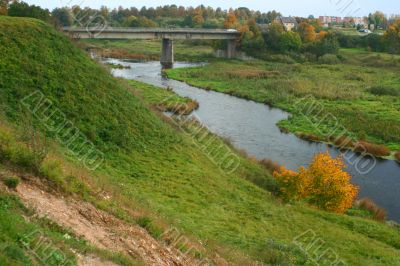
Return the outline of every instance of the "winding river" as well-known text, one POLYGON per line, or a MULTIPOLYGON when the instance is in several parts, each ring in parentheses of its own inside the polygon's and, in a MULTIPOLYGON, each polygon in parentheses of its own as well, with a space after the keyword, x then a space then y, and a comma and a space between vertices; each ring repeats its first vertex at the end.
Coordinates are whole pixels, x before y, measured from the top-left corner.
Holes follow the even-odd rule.
MULTIPOLYGON (((159 62, 153 62, 133 63, 115 59, 106 59, 110 63, 119 64, 130 67, 130 69, 113 69, 113 75, 143 82, 165 88, 170 87, 179 95, 189 97, 198 101, 201 107, 193 113, 198 119, 214 133, 230 139, 235 147, 246 150, 250 154, 260 159, 268 158, 295 171, 301 166, 306 166, 315 154, 327 150, 334 156, 340 154, 339 150, 322 143, 313 143, 302 140, 291 134, 283 134, 275 124, 279 121, 287 118, 289 114, 279 109, 262 104, 221 93, 200 89, 178 81, 168 79, 161 76, 161 67, 159 62)), ((400 222, 400 164, 389 160, 379 160, 375 162, 370 158, 361 158, 356 154, 347 151, 346 157, 353 157, 345 162, 348 166, 347 170, 353 176, 352 182, 360 187, 359 198, 368 197, 375 201, 380 206, 387 210, 389 219, 400 222)), ((199 64, 176 62, 174 68, 198 66, 199 64)))

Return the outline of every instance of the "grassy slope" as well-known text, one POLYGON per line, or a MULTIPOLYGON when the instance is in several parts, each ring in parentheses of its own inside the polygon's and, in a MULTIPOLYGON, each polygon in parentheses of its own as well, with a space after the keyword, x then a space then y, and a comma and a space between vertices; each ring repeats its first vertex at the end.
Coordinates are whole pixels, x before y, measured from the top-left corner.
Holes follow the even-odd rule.
MULTIPOLYGON (((22 119, 18 101, 33 90, 39 89, 60 108, 74 124, 106 154, 106 162, 97 173, 91 173, 93 177, 101 176, 102 180, 92 179, 92 183, 106 190, 117 191, 116 206, 123 204, 132 208, 139 204, 158 214, 161 218, 189 234, 197 237, 208 243, 210 250, 215 244, 245 252, 255 259, 271 263, 293 264, 305 264, 306 256, 292 244, 293 238, 312 228, 326 243, 326 247, 332 248, 343 259, 353 265, 371 265, 375 264, 396 265, 400 256, 400 233, 398 229, 367 220, 317 211, 300 204, 285 206, 264 190, 245 180, 254 180, 260 183, 269 183, 270 175, 258 165, 244 158, 236 172, 230 174, 222 171, 209 160, 191 137, 177 131, 153 114, 104 69, 88 59, 86 55, 49 27, 35 20, 11 18, 0 18, 0 106, 9 119, 15 122, 22 119)), ((219 139, 211 147, 223 144, 219 139)))
POLYGON ((381 144, 385 144, 393 150, 400 150, 400 113, 399 109, 400 100, 399 96, 377 96, 368 92, 369 87, 391 87, 391 92, 400 94, 400 86, 398 74, 400 58, 377 54, 369 54, 353 50, 341 52, 348 60, 344 63, 329 65, 323 65, 311 63, 298 64, 266 61, 253 61, 249 62, 237 61, 219 61, 213 62, 203 68, 175 69, 168 71, 169 77, 187 82, 194 85, 277 106, 293 113, 293 118, 280 124, 282 126, 294 132, 310 133, 322 136, 329 133, 336 124, 326 120, 317 128, 295 109, 293 103, 300 98, 312 95, 323 107, 323 111, 317 117, 322 117, 329 113, 336 117, 341 125, 354 134, 356 138, 365 138, 370 141, 381 144))

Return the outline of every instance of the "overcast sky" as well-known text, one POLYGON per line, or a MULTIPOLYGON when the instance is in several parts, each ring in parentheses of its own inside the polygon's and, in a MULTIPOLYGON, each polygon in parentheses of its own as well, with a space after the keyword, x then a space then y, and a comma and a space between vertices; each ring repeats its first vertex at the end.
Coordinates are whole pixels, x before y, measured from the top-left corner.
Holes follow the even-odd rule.
POLYGON ((134 6, 138 8, 143 6, 152 7, 163 5, 173 4, 185 6, 197 6, 201 4, 214 7, 220 7, 224 9, 240 7, 244 6, 254 10, 259 10, 265 12, 272 10, 276 10, 287 16, 291 15, 296 16, 307 16, 311 14, 315 16, 323 15, 346 16, 350 14, 352 16, 364 16, 371 12, 378 10, 382 11, 387 14, 400 14, 400 0, 307 0, 277 0, 273 1, 263 0, 248 1, 232 0, 228 1, 224 0, 205 0, 201 1, 193 0, 175 0, 171 1, 151 0, 96 0, 25 0, 26 2, 50 9, 57 7, 77 5, 97 8, 103 5, 112 8, 120 6, 127 7, 134 6))

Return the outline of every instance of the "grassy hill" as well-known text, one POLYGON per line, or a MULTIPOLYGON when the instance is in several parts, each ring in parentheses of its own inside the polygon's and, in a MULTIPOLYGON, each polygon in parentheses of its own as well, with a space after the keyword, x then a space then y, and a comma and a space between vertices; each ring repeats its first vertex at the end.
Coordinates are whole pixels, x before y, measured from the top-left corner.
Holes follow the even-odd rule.
MULTIPOLYGON (((275 186, 269 172, 255 162, 239 155, 240 165, 234 172, 224 171, 210 159, 210 151, 216 151, 221 145, 229 150, 224 141, 217 138, 204 149, 206 144, 190 129, 178 127, 150 110, 147 103, 154 105, 157 98, 154 93, 142 93, 156 88, 135 82, 131 86, 112 77, 106 69, 93 61, 67 38, 42 22, 30 19, 0 17, 0 110, 4 117, 3 121, 12 133, 0 138, 0 162, 7 167, 19 167, 22 171, 35 172, 73 193, 127 220, 132 220, 132 213, 139 211, 143 212, 141 219, 133 219, 157 236, 173 225, 186 235, 200 240, 211 258, 216 253, 228 260, 240 265, 247 265, 252 261, 283 265, 312 265, 312 259, 324 265, 328 257, 333 255, 351 265, 398 265, 400 256, 400 230, 374 221, 343 215, 331 214, 313 209, 303 204, 285 205, 272 195, 275 186), (70 154, 67 148, 54 141, 58 136, 22 107, 19 101, 36 90, 40 91, 100 151, 104 153, 105 160, 96 171, 85 170, 79 160, 70 154), (28 140, 22 137, 28 123, 47 136, 52 157, 40 162, 29 163, 32 156, 20 155, 32 152, 28 140), (112 201, 100 200, 94 196, 94 191, 103 191, 112 196, 112 201), (68 181, 74 172, 84 184, 77 187, 68 181), (151 95, 151 100, 142 102, 135 94, 135 86, 142 96, 151 95), (61 167, 49 167, 49 160, 54 158, 61 163, 61 167), (310 246, 317 239, 322 245, 319 252, 310 246), (311 247, 307 252, 300 247, 311 247)), ((8 223, 2 214, 0 226, 8 223)), ((0 248, 3 252, 8 245, 7 240, 0 248)))

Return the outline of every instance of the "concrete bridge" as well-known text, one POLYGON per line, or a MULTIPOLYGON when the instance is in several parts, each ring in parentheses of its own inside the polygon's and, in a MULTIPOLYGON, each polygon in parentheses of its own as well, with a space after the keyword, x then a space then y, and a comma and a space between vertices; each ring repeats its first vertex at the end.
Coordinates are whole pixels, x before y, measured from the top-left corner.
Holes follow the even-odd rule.
POLYGON ((75 38, 88 39, 157 39, 162 40, 161 63, 164 67, 170 67, 174 63, 173 40, 228 40, 227 53, 227 58, 234 58, 236 53, 236 44, 239 37, 240 33, 235 30, 213 29, 204 29, 182 28, 171 29, 157 28, 114 28, 108 27, 103 29, 97 28, 83 28, 67 27, 62 30, 75 38))

